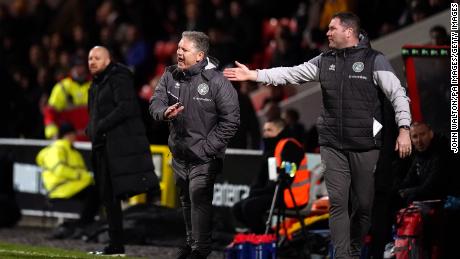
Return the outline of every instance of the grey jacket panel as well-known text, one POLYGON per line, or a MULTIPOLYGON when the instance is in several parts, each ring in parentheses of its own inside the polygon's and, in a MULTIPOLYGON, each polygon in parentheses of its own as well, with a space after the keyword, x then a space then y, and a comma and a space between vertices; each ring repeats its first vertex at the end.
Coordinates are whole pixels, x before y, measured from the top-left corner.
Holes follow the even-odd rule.
POLYGON ((310 81, 319 81, 319 63, 320 55, 311 60, 297 66, 291 67, 279 67, 268 69, 257 70, 258 73, 257 78, 257 82, 260 82, 274 85, 295 84, 299 84, 310 81))
POLYGON ((411 116, 409 103, 409 99, 406 94, 406 90, 402 86, 399 79, 396 76, 390 64, 382 54, 376 56, 374 67, 373 77, 374 83, 380 87, 390 102, 391 102, 395 112, 395 120, 398 126, 402 126, 404 125, 409 126, 411 123, 411 116))
POLYGON ((411 116, 409 102, 405 90, 394 73, 389 63, 382 54, 372 49, 367 38, 363 36, 357 46, 343 49, 332 49, 300 65, 291 67, 281 67, 259 70, 257 72, 257 81, 274 85, 283 84, 299 84, 309 81, 320 81, 323 98, 323 110, 318 120, 319 144, 346 149, 361 149, 378 148, 381 144, 381 136, 378 131, 374 132, 375 120, 379 121, 383 115, 381 98, 385 97, 390 101, 395 112, 395 120, 398 126, 411 125, 411 116), (372 61, 361 55, 372 52, 372 61))
MULTIPOLYGON (((411 115, 408 98, 404 87, 402 87, 400 81, 396 76, 390 64, 382 54, 376 56, 374 67, 373 77, 374 83, 380 87, 386 96, 391 102, 396 114, 395 119, 398 126, 409 125, 411 124, 411 115)), ((290 67, 279 67, 275 68, 258 70, 257 82, 260 82, 274 85, 291 84, 299 84, 310 81, 319 81, 319 70, 322 54, 298 66, 290 67)))

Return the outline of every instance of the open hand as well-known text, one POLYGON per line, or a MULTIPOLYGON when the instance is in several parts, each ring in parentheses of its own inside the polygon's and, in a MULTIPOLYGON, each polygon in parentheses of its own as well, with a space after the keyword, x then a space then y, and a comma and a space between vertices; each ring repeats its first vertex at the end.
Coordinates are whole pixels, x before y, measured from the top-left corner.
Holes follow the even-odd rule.
POLYGON ((257 72, 253 70, 251 70, 246 66, 242 64, 237 61, 235 61, 235 63, 237 67, 233 68, 226 68, 223 72, 224 76, 228 78, 231 81, 245 81, 249 80, 254 81, 257 79, 257 72))
POLYGON ((404 158, 410 155, 412 151, 412 146, 410 137, 409 132, 409 130, 404 129, 400 129, 398 137, 396 141, 395 151, 399 151, 399 154, 400 158, 404 158))

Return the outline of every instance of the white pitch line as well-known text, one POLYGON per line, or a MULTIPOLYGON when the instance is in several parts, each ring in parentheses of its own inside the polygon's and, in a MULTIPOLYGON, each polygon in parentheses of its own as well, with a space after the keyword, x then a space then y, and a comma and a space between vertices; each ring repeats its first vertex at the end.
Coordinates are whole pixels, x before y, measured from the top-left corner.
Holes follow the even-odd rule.
POLYGON ((60 255, 58 256, 46 254, 35 252, 29 252, 17 250, 10 250, 0 249, 0 253, 2 252, 10 254, 18 254, 27 255, 38 256, 42 256, 46 258, 77 258, 75 259, 82 258, 83 257, 70 256, 66 256, 60 255))

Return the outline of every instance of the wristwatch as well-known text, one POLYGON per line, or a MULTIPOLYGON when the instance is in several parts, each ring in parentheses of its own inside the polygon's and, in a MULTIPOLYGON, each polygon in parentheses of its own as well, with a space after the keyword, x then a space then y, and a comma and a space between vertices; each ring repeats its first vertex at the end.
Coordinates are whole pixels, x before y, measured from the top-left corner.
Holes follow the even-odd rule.
POLYGON ((403 125, 398 127, 400 128, 398 129, 403 129, 410 130, 410 127, 407 125, 403 125))

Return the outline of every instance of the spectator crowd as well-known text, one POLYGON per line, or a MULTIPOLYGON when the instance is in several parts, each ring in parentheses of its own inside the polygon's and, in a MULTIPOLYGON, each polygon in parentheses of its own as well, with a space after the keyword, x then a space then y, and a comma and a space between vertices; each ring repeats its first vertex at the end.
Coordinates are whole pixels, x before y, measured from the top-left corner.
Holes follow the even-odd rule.
MULTIPOLYGON (((4 125, 0 130, 0 137, 18 137, 40 139, 45 138, 45 124, 51 124, 45 116, 54 85, 67 77, 72 77, 72 66, 82 60, 86 61, 88 51, 94 44, 108 47, 116 60, 128 65, 135 73, 135 86, 139 93, 139 99, 146 106, 165 67, 174 63, 176 44, 183 30, 204 31, 210 36, 211 54, 220 61, 220 69, 230 65, 236 59, 253 67, 286 66, 294 65, 315 56, 327 47, 325 33, 330 18, 336 11, 353 11, 361 17, 363 26, 371 38, 376 38, 406 25, 420 20, 449 6, 449 2, 444 0, 370 1, 347 0, 289 1, 281 5, 276 1, 201 0, 149 1, 109 0, 86 1, 68 0, 10 0, 0 2, 0 75, 2 82, 0 109, 4 125), (383 16, 377 13, 388 14, 383 16)), ((151 120, 146 111, 144 118, 151 143, 165 144, 167 133, 165 126, 151 120)), ((266 103, 277 102, 293 94, 289 90, 275 91, 266 103)), ((239 89, 242 96, 258 87, 250 84, 240 84, 239 89)), ((236 147, 256 147, 259 140, 249 140, 236 147)), ((84 73, 85 78, 79 78, 83 82, 91 80, 88 73, 84 73)), ((260 139, 260 133, 252 136, 260 139)))
MULTIPOLYGON (((176 47, 183 31, 203 31, 210 37, 210 55, 219 61, 219 70, 231 66, 236 59, 251 68, 261 68, 296 65, 316 56, 327 49, 326 31, 332 16, 339 11, 351 11, 361 17, 362 26, 372 40, 448 8, 448 0, 371 0, 300 0, 280 2, 273 0, 162 0, 154 1, 108 0, 81 1, 75 0, 0 0, 0 114, 3 121, 0 130, 0 138, 21 138, 40 139, 61 137, 61 143, 65 133, 72 133, 73 139, 85 140, 86 110, 74 110, 87 107, 87 92, 92 79, 87 70, 87 56, 90 49, 98 45, 108 47, 114 60, 127 65, 134 75, 134 82, 148 139, 151 144, 167 144, 168 128, 166 122, 154 121, 148 111, 149 101, 166 67, 176 62, 176 47), (74 124, 71 131, 58 132, 61 123, 75 121, 62 118, 71 114, 83 119, 74 124)), ((416 151, 409 160, 395 162, 393 157, 382 157, 376 175, 388 179, 377 190, 377 200, 398 204, 398 208, 386 205, 374 208, 375 221, 382 222, 387 215, 394 216, 396 210, 415 200, 444 198, 448 195, 458 196, 458 176, 448 173, 453 158, 446 156, 447 141, 434 133, 428 124, 417 122, 410 129, 411 138, 416 151), (388 176, 386 172, 389 166, 394 175, 388 176)), ((302 112, 292 109, 280 111, 279 102, 294 94, 296 89, 288 87, 273 87, 261 105, 255 105, 248 95, 259 87, 256 83, 232 82, 237 92, 241 113, 239 130, 228 146, 232 148, 263 149, 264 157, 273 156, 275 142, 288 135, 303 144, 306 152, 319 152, 317 128, 306 129, 298 120, 302 112), (264 109, 266 124, 277 129, 273 137, 260 127, 256 113, 260 109, 264 109)), ((377 236, 374 254, 382 254, 383 244, 391 238, 388 222, 371 231, 377 236)), ((265 212, 274 190, 266 178, 262 187, 270 190, 262 196, 253 194, 257 188, 252 188, 250 198, 257 198, 257 203, 262 204, 260 214, 265 212)), ((262 232, 264 227, 261 217, 252 222, 242 211, 244 203, 235 208, 236 216, 256 232, 262 232)), ((436 26, 429 31, 433 45, 446 45, 450 41, 444 27, 436 26)))

